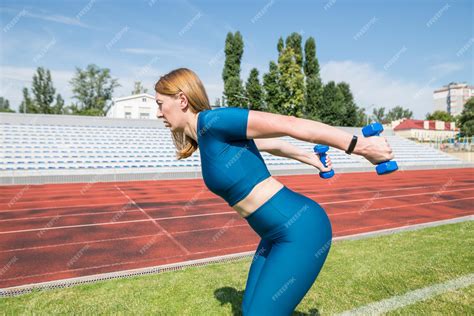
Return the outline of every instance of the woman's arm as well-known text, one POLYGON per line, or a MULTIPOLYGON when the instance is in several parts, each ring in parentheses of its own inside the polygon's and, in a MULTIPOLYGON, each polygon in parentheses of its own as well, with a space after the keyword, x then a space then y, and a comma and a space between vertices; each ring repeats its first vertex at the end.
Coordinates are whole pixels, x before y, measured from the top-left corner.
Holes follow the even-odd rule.
MULTIPOLYGON (((247 138, 266 138, 288 136, 304 141, 313 143, 324 144, 340 149, 344 151, 348 148, 353 135, 332 126, 316 121, 285 115, 260 111, 250 110, 249 112, 247 126, 247 138)), ((364 157, 374 164, 384 161, 393 159, 392 151, 385 138, 380 136, 374 136, 369 138, 359 137, 358 141, 353 153, 364 157)))
POLYGON ((323 166, 317 154, 306 151, 283 140, 274 138, 261 139, 253 139, 259 151, 264 151, 276 156, 278 156, 293 159, 301 162, 315 167, 324 172, 331 170, 332 164, 328 154, 326 161, 327 168, 323 166))

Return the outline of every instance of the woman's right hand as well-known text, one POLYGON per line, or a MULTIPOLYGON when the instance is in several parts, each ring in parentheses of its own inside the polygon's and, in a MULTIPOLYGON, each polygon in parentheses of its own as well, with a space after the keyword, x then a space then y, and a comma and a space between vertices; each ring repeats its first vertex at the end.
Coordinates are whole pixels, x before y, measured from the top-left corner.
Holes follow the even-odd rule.
POLYGON ((359 137, 354 153, 359 154, 363 156, 374 165, 383 162, 394 159, 394 156, 392 150, 385 137, 381 136, 373 136, 365 138, 359 137))

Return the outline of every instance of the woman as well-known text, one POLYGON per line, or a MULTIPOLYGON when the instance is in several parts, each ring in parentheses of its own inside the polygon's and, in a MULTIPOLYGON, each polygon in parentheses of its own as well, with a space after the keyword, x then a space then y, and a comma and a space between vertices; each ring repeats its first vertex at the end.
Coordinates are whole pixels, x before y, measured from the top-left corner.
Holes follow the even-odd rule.
MULTIPOLYGON (((306 119, 233 107, 211 110, 204 86, 196 74, 189 69, 179 68, 161 77, 155 86, 158 109, 157 117, 164 120, 165 125, 170 128, 177 151, 177 159, 188 158, 199 146, 203 180, 210 190, 221 197, 245 219, 261 239, 251 264, 241 309, 244 315, 290 315, 311 287, 323 265, 331 246, 332 230, 328 216, 320 205, 311 199, 290 189, 271 176, 259 152, 264 151, 310 164, 323 172, 331 170, 331 162, 328 157, 326 168, 320 161, 317 155, 305 152, 300 149, 274 137, 288 136, 312 143, 326 144, 346 151, 354 136, 329 125, 306 119)), ((363 156, 373 163, 389 160, 393 158, 390 147, 383 137, 359 138, 352 152, 363 156)))

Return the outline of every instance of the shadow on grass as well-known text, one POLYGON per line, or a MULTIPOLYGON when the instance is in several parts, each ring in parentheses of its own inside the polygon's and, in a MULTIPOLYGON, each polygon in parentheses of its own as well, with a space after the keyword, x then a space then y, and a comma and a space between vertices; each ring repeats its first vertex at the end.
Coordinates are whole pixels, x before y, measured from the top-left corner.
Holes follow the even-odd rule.
MULTIPOLYGON (((217 300, 220 301, 220 305, 222 306, 226 304, 231 304, 232 308, 232 316, 242 316, 241 306, 243 298, 244 291, 240 291, 232 287, 222 287, 214 291, 214 295, 217 300)), ((313 308, 314 309, 310 309, 309 313, 296 311, 293 312, 292 316, 305 316, 303 315, 319 316, 320 314, 317 309, 313 308)))

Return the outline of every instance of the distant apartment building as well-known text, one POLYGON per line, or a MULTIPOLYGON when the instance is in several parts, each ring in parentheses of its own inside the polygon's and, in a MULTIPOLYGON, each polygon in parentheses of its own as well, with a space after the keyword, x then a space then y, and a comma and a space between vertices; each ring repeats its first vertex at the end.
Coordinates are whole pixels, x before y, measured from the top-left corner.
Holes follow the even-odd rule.
POLYGON ((126 97, 114 98, 111 106, 106 115, 107 117, 116 118, 141 119, 157 119, 156 115, 157 113, 157 105, 154 96, 146 93, 131 95, 126 97))
POLYGON ((470 86, 465 83, 455 83, 453 82, 439 89, 438 89, 433 92, 434 106, 435 111, 439 110, 447 112, 454 116, 458 115, 462 112, 463 108, 466 103, 468 99, 474 96, 474 86, 470 86))

